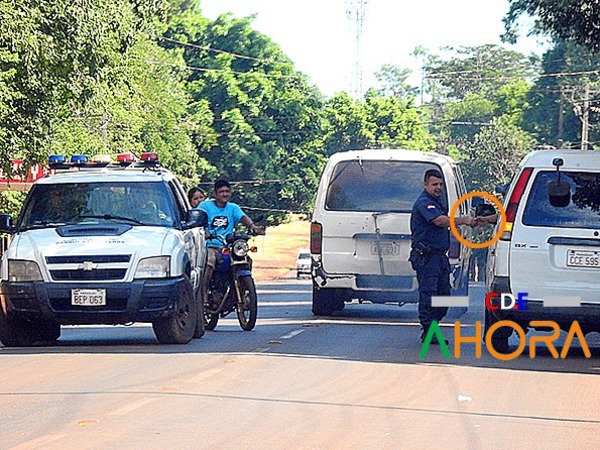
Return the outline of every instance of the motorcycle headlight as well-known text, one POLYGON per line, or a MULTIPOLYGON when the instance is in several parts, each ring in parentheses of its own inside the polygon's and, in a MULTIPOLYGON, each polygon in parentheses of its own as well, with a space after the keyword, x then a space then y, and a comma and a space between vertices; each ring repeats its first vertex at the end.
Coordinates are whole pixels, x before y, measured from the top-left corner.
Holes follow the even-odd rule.
POLYGON ((18 260, 8 260, 8 280, 11 282, 19 282, 42 281, 42 276, 38 264, 34 261, 18 260))
POLYGON ((245 257, 247 254, 249 250, 249 246, 248 246, 247 242, 246 242, 242 240, 239 240, 233 243, 232 249, 235 256, 240 257, 245 257))
POLYGON ((160 256, 156 257, 152 257, 141 259, 138 264, 134 278, 138 279, 141 278, 166 278, 170 276, 170 256, 160 256))

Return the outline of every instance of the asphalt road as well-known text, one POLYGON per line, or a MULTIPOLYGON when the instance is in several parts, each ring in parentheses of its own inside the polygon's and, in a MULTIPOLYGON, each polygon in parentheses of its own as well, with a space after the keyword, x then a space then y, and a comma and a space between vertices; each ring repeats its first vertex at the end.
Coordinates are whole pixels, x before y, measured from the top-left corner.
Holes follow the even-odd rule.
MULTIPOLYGON (((310 283, 293 280, 259 285, 259 319, 254 332, 242 332, 233 316, 221 320, 216 330, 185 346, 158 345, 150 326, 112 327, 66 327, 56 346, 29 348, 0 348, 0 449, 137 449, 141 448, 312 449, 483 448, 598 448, 600 444, 600 338, 595 334, 586 336, 593 357, 585 358, 577 340, 565 359, 555 359, 540 345, 533 360, 527 350, 513 361, 497 361, 483 347, 480 359, 475 356, 475 344, 462 344, 460 359, 454 356, 454 326, 449 321, 441 328, 450 342, 451 358, 446 358, 434 347, 421 359, 415 306, 352 304, 331 318, 315 318, 310 312, 310 283)), ((483 287, 474 284, 470 290, 471 310, 459 319, 465 336, 474 333, 476 321, 483 321, 483 287)))

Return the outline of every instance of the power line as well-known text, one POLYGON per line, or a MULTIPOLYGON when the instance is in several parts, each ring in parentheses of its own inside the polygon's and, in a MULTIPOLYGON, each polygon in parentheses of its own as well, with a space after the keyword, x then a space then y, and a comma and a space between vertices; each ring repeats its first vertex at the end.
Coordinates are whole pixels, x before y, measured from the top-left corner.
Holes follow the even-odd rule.
POLYGON ((209 46, 203 46, 195 44, 185 42, 163 36, 159 39, 169 42, 188 47, 195 48, 207 51, 224 54, 230 55, 236 57, 236 58, 271 64, 290 64, 290 61, 280 61, 258 58, 243 55, 219 49, 216 49, 209 46))

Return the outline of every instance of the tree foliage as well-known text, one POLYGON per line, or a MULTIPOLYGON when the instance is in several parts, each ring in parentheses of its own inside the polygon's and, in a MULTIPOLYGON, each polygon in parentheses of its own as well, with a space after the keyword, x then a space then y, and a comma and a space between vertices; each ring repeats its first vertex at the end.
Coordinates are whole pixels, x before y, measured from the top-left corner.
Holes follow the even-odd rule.
POLYGON ((509 118, 505 116, 492 119, 490 126, 485 127, 474 137, 473 141, 464 146, 461 165, 469 190, 475 190, 493 192, 495 186, 509 182, 519 162, 526 153, 531 150, 534 140, 529 134, 510 122, 509 118))
POLYGON ((509 11, 504 18, 505 30, 504 39, 508 42, 515 43, 517 38, 516 27, 518 19, 521 15, 526 14, 536 18, 536 23, 534 32, 550 34, 561 39, 570 41, 580 44, 595 53, 600 49, 600 28, 598 22, 600 15, 600 3, 596 0, 509 0, 511 4, 509 11))
POLYGON ((589 121, 591 125, 589 139, 592 142, 600 141, 599 125, 600 119, 597 101, 600 90, 600 76, 597 71, 600 64, 600 55, 594 55, 589 50, 574 43, 561 40, 556 42, 545 54, 542 61, 542 73, 528 94, 528 102, 531 107, 524 112, 523 128, 535 134, 540 144, 560 146, 578 143, 581 139, 581 117, 586 106, 586 96, 590 102, 588 106, 589 121))
POLYGON ((57 131, 65 120, 72 120, 88 106, 88 102, 100 93, 100 86, 107 86, 112 90, 124 73, 123 66, 131 49, 154 29, 153 23, 162 16, 167 6, 166 1, 152 0, 129 1, 125 0, 57 0, 42 2, 15 2, 8 0, 0 0, 0 121, 0 146, 2 153, 2 169, 7 170, 11 157, 19 156, 28 163, 37 162, 50 152, 57 131))

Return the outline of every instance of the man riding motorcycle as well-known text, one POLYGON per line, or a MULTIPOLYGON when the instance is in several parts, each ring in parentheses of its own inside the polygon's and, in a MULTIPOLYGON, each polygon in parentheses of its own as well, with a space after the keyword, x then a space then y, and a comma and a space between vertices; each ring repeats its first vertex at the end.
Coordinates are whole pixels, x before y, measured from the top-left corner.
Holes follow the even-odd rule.
POLYGON ((214 199, 205 201, 199 204, 197 208, 206 212, 208 217, 208 225, 205 230, 206 243, 207 247, 207 256, 206 269, 204 274, 202 296, 204 302, 206 303, 209 284, 216 266, 219 250, 224 246, 225 238, 228 234, 233 232, 236 225, 240 222, 244 225, 255 235, 265 234, 264 228, 256 225, 253 222, 242 210, 237 204, 229 201, 231 197, 231 187, 228 181, 222 179, 215 182, 214 187, 214 199))

